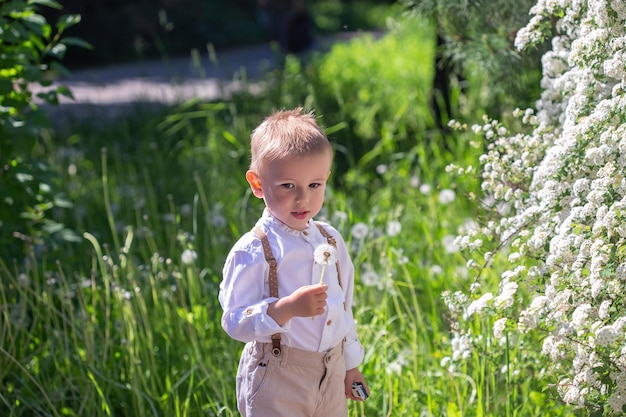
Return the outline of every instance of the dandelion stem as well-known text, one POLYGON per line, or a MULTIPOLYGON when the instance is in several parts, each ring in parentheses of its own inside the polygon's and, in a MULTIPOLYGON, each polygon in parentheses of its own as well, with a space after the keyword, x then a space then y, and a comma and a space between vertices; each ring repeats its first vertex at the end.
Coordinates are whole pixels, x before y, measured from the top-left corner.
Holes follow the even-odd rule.
POLYGON ((320 278, 320 282, 319 280, 320 285, 323 284, 325 268, 326 268, 326 264, 325 264, 323 265, 322 266, 321 274, 320 278))

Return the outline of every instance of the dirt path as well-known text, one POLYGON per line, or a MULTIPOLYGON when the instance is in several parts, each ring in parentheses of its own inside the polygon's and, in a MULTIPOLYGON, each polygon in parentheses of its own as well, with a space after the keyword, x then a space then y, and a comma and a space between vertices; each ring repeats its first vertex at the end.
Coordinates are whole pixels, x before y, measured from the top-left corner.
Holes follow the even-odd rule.
MULTIPOLYGON (((260 88, 254 81, 259 79, 266 72, 277 67, 282 59, 279 51, 265 44, 219 52, 211 59, 206 52, 203 57, 194 61, 191 57, 167 60, 149 61, 102 68, 89 69, 73 72, 68 79, 59 79, 58 83, 66 86, 73 92, 74 100, 62 97, 59 105, 46 107, 50 117, 55 121, 66 118, 72 120, 88 117, 106 118, 124 114, 134 107, 141 106, 146 107, 151 105, 181 103, 195 97, 204 100, 213 100, 225 97, 229 94, 242 88, 256 89, 260 88)), ((328 38, 318 39, 315 51, 328 50, 334 43, 350 40, 359 33, 342 33, 328 38)))

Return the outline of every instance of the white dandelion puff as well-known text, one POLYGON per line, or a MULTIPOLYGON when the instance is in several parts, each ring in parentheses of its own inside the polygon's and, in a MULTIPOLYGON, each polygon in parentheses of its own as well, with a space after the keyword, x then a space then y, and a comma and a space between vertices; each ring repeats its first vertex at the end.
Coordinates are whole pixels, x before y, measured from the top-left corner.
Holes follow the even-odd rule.
POLYGON ((440 203, 446 205, 444 204, 449 204, 453 202, 454 201, 456 196, 454 191, 450 189, 444 189, 439 193, 438 198, 440 203))
POLYGON ((360 277, 362 282, 365 286, 378 286, 382 280, 378 273, 372 270, 366 270, 366 271, 362 273, 360 277))
MULTIPOLYGON (((319 283, 321 286, 323 283, 326 265, 332 264, 337 262, 337 251, 336 247, 327 243, 318 245, 315 249, 314 254, 314 259, 316 263, 322 265, 322 268, 319 283)), ((315 318, 313 315, 312 320, 315 318)))
POLYGON ((363 239, 366 237, 369 232, 369 227, 364 223, 358 223, 353 225, 351 229, 351 233, 354 238, 358 240, 363 239))
POLYGON ((386 232, 388 236, 392 237, 397 235, 401 232, 402 228, 401 222, 393 220, 395 221, 389 221, 386 226, 386 232))
POLYGON ((189 249, 185 249, 187 250, 184 250, 181 256, 181 260, 184 265, 193 265, 196 260, 198 256, 196 251, 189 249))
POLYGON ((325 243, 317 246, 314 252, 314 259, 316 263, 324 266, 328 265, 333 264, 337 261, 337 249, 332 245, 325 243))

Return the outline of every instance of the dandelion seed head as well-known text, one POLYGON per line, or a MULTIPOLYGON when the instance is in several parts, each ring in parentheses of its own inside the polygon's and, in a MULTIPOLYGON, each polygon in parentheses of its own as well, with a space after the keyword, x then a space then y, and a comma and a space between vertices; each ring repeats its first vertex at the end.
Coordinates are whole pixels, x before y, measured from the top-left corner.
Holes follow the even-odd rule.
POLYGON ((330 265, 336 263, 337 259, 337 250, 334 246, 327 243, 319 244, 315 249, 314 254, 314 259, 317 264, 324 265, 330 265))
POLYGON ((196 251, 189 249, 185 249, 181 255, 181 260, 184 265, 193 265, 197 259, 198 256, 196 251))
POLYGON ((357 223, 353 225, 351 229, 351 233, 353 238, 359 240, 363 239, 368 235, 369 231, 369 227, 364 223, 357 223))
POLYGON ((362 273, 360 277, 362 282, 365 286, 379 286, 382 280, 381 276, 379 274, 372 270, 367 270, 362 273))
POLYGON ((386 226, 386 234, 390 237, 396 236, 397 235, 401 232, 402 228, 402 226, 400 222, 395 220, 393 221, 389 221, 386 226))
POLYGON ((430 267, 430 272, 434 275, 436 276, 442 274, 443 272, 443 268, 439 265, 435 264, 430 267))
POLYGON ((454 253, 459 251, 459 247, 456 243, 456 237, 452 235, 447 235, 442 238, 442 243, 447 253, 454 253))
POLYGON ((450 189, 444 189, 442 190, 441 190, 438 196, 438 199, 441 204, 448 204, 452 203, 455 199, 456 195, 454 191, 450 189))

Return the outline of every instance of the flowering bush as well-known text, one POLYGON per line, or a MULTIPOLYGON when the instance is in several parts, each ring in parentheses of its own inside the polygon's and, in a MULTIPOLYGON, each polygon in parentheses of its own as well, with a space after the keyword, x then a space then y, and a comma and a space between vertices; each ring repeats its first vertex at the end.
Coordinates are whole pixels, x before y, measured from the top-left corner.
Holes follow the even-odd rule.
MULTIPOLYGON (((463 340, 464 350, 479 338, 469 330, 458 330, 474 322, 471 316, 486 314, 497 338, 509 331, 509 335, 521 338, 531 332, 543 336, 542 354, 546 372, 558 381, 557 389, 564 402, 601 413, 620 414, 626 409, 626 181, 626 3, 622 0, 540 0, 531 10, 532 19, 516 36, 516 46, 520 49, 531 47, 554 33, 551 50, 543 56, 542 95, 535 110, 516 110, 515 114, 526 129, 514 135, 498 121, 487 118, 472 129, 487 139, 486 152, 480 157, 485 205, 499 217, 461 235, 455 241, 461 249, 474 252, 490 241, 493 251, 485 253, 481 266, 472 260, 467 263, 482 270, 492 262, 504 258, 499 294, 482 293, 476 284, 469 295, 445 293, 444 298, 458 319, 455 340, 463 340)), ((460 173, 474 173, 475 168, 457 168, 460 173)), ((456 353, 446 363, 469 356, 456 353)), ((461 127, 460 123, 452 121, 451 126, 461 127)))

